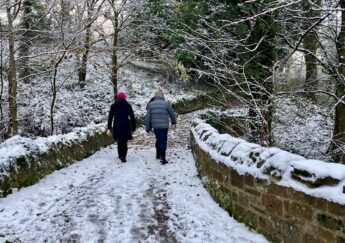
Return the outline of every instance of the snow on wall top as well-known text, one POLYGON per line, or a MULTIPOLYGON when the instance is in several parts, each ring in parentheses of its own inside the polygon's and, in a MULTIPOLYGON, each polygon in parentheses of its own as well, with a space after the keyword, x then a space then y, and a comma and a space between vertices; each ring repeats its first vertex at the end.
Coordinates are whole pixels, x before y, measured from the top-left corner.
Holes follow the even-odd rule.
POLYGON ((199 147, 211 155, 214 160, 234 169, 241 175, 249 174, 259 179, 270 180, 282 186, 291 187, 297 190, 316 197, 320 197, 331 201, 345 205, 345 195, 342 190, 345 184, 345 165, 315 160, 309 160, 301 156, 287 152, 277 148, 266 148, 256 144, 250 143, 242 139, 233 137, 228 134, 220 134, 215 128, 208 124, 203 120, 198 118, 193 121, 191 130, 196 141, 199 147))
MULTIPOLYGON (((21 156, 26 156, 36 152, 46 152, 55 145, 59 143, 67 144, 78 141, 83 141, 89 136, 103 133, 106 129, 106 122, 101 124, 91 125, 81 128, 76 128, 71 132, 67 134, 50 136, 46 137, 28 138, 19 136, 15 136, 7 140, 0 144, 0 167, 5 167, 9 165, 12 160, 21 156)), ((0 172, 0 176, 4 172, 0 172)))

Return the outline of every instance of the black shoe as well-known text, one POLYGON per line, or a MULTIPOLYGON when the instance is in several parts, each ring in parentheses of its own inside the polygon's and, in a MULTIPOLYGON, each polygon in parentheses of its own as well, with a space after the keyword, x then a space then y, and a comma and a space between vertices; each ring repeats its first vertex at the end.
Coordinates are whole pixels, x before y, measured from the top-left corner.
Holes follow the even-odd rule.
POLYGON ((163 152, 160 158, 160 161, 162 165, 169 163, 168 162, 165 157, 165 152, 163 152))
POLYGON ((161 157, 159 152, 156 152, 156 159, 160 159, 160 157, 161 157))
POLYGON ((126 162, 126 158, 122 157, 120 157, 120 159, 124 164, 126 162))
POLYGON ((164 160, 162 160, 160 161, 162 165, 164 165, 168 163, 168 161, 164 160))

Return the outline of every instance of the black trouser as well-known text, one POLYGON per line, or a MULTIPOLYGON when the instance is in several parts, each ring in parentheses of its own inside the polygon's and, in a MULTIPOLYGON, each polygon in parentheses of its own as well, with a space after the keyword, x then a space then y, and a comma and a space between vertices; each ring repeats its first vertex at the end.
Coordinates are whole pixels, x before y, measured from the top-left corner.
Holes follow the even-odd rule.
POLYGON ((168 129, 154 129, 155 136, 156 138, 156 142, 155 144, 157 152, 161 155, 165 154, 165 152, 167 148, 167 141, 168 129))
POLYGON ((119 158, 126 158, 128 148, 127 146, 128 140, 124 140, 120 139, 122 140, 118 140, 118 152, 119 158))

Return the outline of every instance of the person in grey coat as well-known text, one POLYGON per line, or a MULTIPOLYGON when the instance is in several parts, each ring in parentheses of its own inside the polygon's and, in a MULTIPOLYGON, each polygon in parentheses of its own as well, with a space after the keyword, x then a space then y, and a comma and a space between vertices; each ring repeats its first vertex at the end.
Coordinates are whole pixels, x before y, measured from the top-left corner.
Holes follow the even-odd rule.
POLYGON ((155 98, 148 104, 147 108, 147 112, 145 120, 145 126, 148 134, 153 128, 156 139, 155 148, 156 146, 156 158, 159 159, 162 164, 168 163, 166 159, 167 139, 168 132, 169 126, 169 118, 173 128, 177 127, 176 126, 176 116, 169 103, 165 100, 163 91, 159 89, 155 94, 155 98))

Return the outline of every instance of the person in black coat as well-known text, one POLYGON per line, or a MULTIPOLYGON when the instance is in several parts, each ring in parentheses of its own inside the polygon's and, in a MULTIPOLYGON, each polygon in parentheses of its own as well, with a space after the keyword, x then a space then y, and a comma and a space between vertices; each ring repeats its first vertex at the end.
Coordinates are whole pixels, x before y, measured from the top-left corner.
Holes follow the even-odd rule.
POLYGON ((126 162, 126 159, 128 147, 127 146, 128 140, 132 139, 132 132, 134 132, 136 127, 134 114, 131 106, 126 100, 126 96, 124 92, 118 92, 116 100, 111 106, 108 118, 108 128, 112 133, 114 140, 116 140, 118 144, 118 153, 119 157, 122 162, 126 162))

